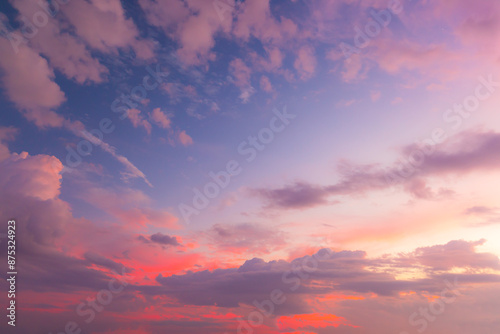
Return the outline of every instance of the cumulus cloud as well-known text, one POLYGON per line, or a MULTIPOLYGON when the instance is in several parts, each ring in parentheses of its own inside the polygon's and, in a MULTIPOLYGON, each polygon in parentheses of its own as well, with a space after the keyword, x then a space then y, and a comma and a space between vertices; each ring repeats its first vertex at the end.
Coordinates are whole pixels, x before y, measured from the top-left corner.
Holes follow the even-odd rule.
POLYGON ((260 80, 260 86, 262 90, 268 93, 269 93, 273 92, 273 88, 271 83, 268 77, 266 76, 262 76, 260 80))
POLYGON ((151 113, 151 118, 156 124, 162 128, 166 128, 164 129, 170 128, 171 124, 171 121, 165 113, 159 108, 155 108, 151 113))
MULTIPOLYGON (((100 63, 98 59, 93 58, 86 46, 79 38, 62 29, 64 23, 61 19, 61 15, 56 15, 48 20, 46 25, 37 29, 35 35, 30 40, 30 45, 37 51, 47 57, 50 61, 51 65, 59 70, 67 77, 81 84, 88 81, 99 83, 103 81, 108 73, 108 69, 100 63)), ((21 15, 28 18, 31 18, 42 9, 37 3, 26 0, 14 1, 11 4, 19 11, 21 15)))
POLYGON ((211 305, 216 304, 220 307, 236 307, 240 305, 251 305, 256 300, 261 301, 269 298, 271 291, 278 289, 285 293, 287 302, 282 306, 276 305, 274 316, 314 312, 314 307, 305 300, 309 298, 319 299, 321 296, 359 294, 364 299, 372 293, 382 297, 396 296, 400 293, 412 291, 422 295, 435 294, 442 290, 443 276, 464 283, 493 282, 500 282, 500 275, 477 272, 473 274, 461 274, 443 273, 455 267, 483 269, 490 268, 498 270, 498 257, 490 253, 476 253, 474 247, 484 242, 452 241, 448 244, 421 248, 410 254, 376 258, 367 258, 365 251, 334 251, 323 249, 313 255, 295 259, 289 262, 283 260, 267 262, 257 258, 247 261, 238 268, 222 269, 211 271, 192 272, 181 275, 164 276, 160 274, 156 279, 164 288, 156 290, 158 294, 166 293, 175 296, 182 304, 203 305, 211 305), (431 269, 425 278, 404 279, 395 277, 400 271, 400 266, 387 267, 387 263, 402 264, 420 270, 425 267, 431 269))

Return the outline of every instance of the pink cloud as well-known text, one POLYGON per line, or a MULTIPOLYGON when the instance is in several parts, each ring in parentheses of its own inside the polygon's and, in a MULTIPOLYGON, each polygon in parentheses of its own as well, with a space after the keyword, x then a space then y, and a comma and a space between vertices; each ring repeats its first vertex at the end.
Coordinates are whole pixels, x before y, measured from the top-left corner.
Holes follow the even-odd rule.
POLYGON ((241 11, 238 12, 235 26, 233 32, 236 37, 248 41, 249 37, 253 36, 262 42, 267 45, 274 44, 283 44, 286 40, 296 36, 298 31, 297 25, 291 20, 287 18, 281 17, 279 22, 271 13, 270 4, 269 0, 257 0, 253 1, 246 1, 241 4, 241 11))
POLYGON ((369 70, 369 65, 365 63, 363 58, 358 55, 352 55, 350 58, 344 61, 344 67, 341 74, 343 81, 348 83, 352 83, 366 79, 368 70, 369 70))
MULTIPOLYGON (((47 61, 31 48, 21 45, 17 54, 14 53, 9 42, 4 38, 0 38, 0 66, 3 70, 2 83, 10 100, 14 102, 24 116, 38 127, 43 129, 53 127, 65 127, 81 138, 87 139, 81 132, 86 129, 79 121, 73 122, 65 119, 51 109, 59 107, 65 101, 65 97, 59 86, 53 80, 55 76, 47 61)), ((116 153, 116 149, 104 142, 99 146, 127 167, 127 176, 141 177, 149 184, 144 174, 133 165, 127 158, 116 153)))
POLYGON ((149 0, 139 0, 140 5, 144 11, 149 22, 150 23, 155 26, 164 28, 167 33, 172 32, 168 29, 173 27, 178 24, 186 19, 190 13, 188 8, 183 0, 172 0, 168 2, 149 0))
MULTIPOLYGON (((103 82, 103 76, 108 73, 107 68, 101 64, 97 59, 93 58, 82 41, 66 32, 62 32, 61 27, 63 23, 54 18, 50 18, 45 26, 39 28, 35 36, 30 39, 30 44, 33 48, 49 58, 51 66, 58 69, 67 77, 81 83, 88 81, 97 82, 103 82)), ((37 3, 25 0, 21 0, 13 2, 13 6, 20 11, 20 14, 26 17, 33 17, 34 14, 41 10, 37 3)))
POLYGON ((270 68, 273 69, 277 69, 281 67, 284 56, 280 50, 279 48, 274 47, 271 47, 267 48, 267 52, 268 50, 270 68))
POLYGON ((242 88, 250 86, 251 70, 240 58, 236 58, 230 62, 229 67, 230 72, 234 78, 234 84, 239 87, 242 88))
POLYGON ((41 200, 47 200, 56 198, 59 194, 59 182, 62 176, 58 173, 62 170, 62 164, 57 158, 44 155, 29 156, 27 152, 23 152, 19 154, 14 153, 7 159, 3 161, 1 166, 2 172, 0 176, 0 188, 6 193, 13 195, 18 194, 24 196, 30 196, 35 197, 41 200))
POLYGON ((498 257, 490 253, 480 253, 476 251, 477 247, 482 245, 486 242, 485 238, 477 241, 471 242, 460 240, 451 241, 444 245, 437 245, 429 247, 425 247, 417 248, 414 253, 411 254, 411 260, 415 260, 426 266, 439 270, 450 270, 454 268, 489 268, 499 270, 500 268, 500 261, 498 257))
POLYGON ((194 144, 193 143, 193 139, 183 130, 178 134, 178 138, 182 145, 186 146, 194 144))
POLYGON ((372 102, 374 102, 379 100, 381 96, 381 92, 379 91, 371 91, 370 94, 370 100, 371 98, 372 102))
POLYGON ((11 127, 0 127, 0 162, 4 161, 6 159, 10 156, 10 152, 8 147, 5 144, 6 141, 10 141, 14 139, 18 132, 19 131, 15 128, 11 127))
POLYGON ((452 190, 444 188, 434 190, 426 183, 435 177, 443 177, 451 175, 464 175, 468 173, 485 171, 498 170, 498 152, 500 145, 500 133, 494 132, 477 132, 471 131, 460 133, 435 146, 432 154, 424 154, 421 146, 414 144, 404 146, 401 151, 401 156, 389 169, 383 169, 379 164, 338 166, 338 172, 341 180, 337 183, 330 185, 319 185, 303 182, 295 182, 280 188, 265 188, 250 190, 251 194, 259 196, 267 202, 267 208, 300 209, 333 203, 328 199, 335 196, 364 194, 370 191, 378 191, 398 186, 416 198, 437 200, 448 197, 453 194, 452 190), (408 162, 405 166, 401 161, 408 161, 410 155, 415 155, 418 151, 422 152, 423 159, 417 167, 408 162))

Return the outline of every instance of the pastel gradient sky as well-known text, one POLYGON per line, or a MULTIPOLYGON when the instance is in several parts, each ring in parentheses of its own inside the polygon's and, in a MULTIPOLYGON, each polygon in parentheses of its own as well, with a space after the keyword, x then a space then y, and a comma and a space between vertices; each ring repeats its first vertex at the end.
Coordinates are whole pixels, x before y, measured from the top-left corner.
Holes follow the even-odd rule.
MULTIPOLYGON (((500 43, 500 2, 487 0, 67 0, 9 0, 0 3, 0 206, 2 250, 6 250, 6 221, 17 220, 18 315, 15 329, 1 321, 1 333, 79 333, 144 334, 169 333, 405 334, 424 333, 498 334, 500 330, 500 187, 500 43)), ((2 307, 8 304, 6 280, 0 282, 2 307)))

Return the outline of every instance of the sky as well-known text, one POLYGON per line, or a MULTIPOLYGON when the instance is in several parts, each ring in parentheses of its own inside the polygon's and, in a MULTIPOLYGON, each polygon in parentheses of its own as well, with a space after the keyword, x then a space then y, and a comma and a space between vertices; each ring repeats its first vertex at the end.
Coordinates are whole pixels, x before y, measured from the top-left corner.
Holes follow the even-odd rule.
MULTIPOLYGON (((1 280, 2 333, 77 334, 81 333, 146 334, 168 333, 401 334, 427 333, 496 334, 500 332, 500 192, 497 181, 500 175, 500 3, 492 1, 365 0, 9 0, 0 3, 0 207, 2 252, 8 253, 9 221, 16 220, 16 298, 8 297, 10 282, 1 280), (16 307, 15 327, 5 310, 13 299, 16 307)), ((2 270, 7 277, 7 261, 2 261, 2 270)))

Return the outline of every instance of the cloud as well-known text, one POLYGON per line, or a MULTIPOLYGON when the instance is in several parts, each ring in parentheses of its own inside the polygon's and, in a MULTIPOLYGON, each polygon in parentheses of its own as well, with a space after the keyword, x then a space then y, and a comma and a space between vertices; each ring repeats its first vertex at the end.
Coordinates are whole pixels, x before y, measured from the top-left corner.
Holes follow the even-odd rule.
POLYGON ((370 65, 364 62, 362 57, 356 54, 347 59, 344 63, 344 67, 341 73, 341 76, 344 82, 349 83, 353 83, 361 81, 367 78, 367 74, 370 68, 370 65))
POLYGON ((231 61, 229 65, 229 71, 231 74, 233 79, 232 81, 236 86, 240 88, 241 92, 240 98, 242 99, 243 103, 247 103, 251 95, 253 94, 254 90, 250 83, 251 77, 251 71, 249 67, 239 58, 238 58, 231 61))
POLYGON ((466 209, 464 213, 467 215, 479 215, 479 216, 492 214, 497 212, 498 210, 499 209, 490 207, 482 206, 474 206, 466 209))
MULTIPOLYGON (((36 30, 36 34, 30 40, 30 45, 33 49, 47 57, 50 61, 51 66, 61 71, 67 77, 81 84, 89 81, 99 83, 104 81, 104 76, 108 73, 108 69, 100 63, 98 59, 93 58, 86 46, 79 38, 62 29, 65 23, 61 20, 61 16, 56 12, 55 16, 48 19, 46 24, 36 30)), ((12 4, 20 13, 24 17, 31 18, 42 9, 37 3, 26 0, 12 1, 12 4)), ((53 7, 58 9, 58 6, 53 7)), ((14 32, 19 34, 19 31, 14 32)))
POLYGON ((50 109, 59 107, 66 99, 64 94, 60 88, 54 81, 55 76, 47 61, 36 52, 27 46, 21 45, 17 54, 14 53, 8 40, 2 37, 0 39, 0 66, 3 72, 2 83, 10 100, 20 109, 25 117, 36 124, 39 128, 61 127, 65 119, 50 109))
POLYGON ((151 113, 151 118, 156 124, 162 128, 166 128, 164 129, 170 128, 171 124, 171 121, 163 111, 162 112, 160 108, 155 108, 151 113))
POLYGON ((268 93, 272 93, 273 92, 273 88, 271 83, 268 77, 263 75, 260 80, 260 86, 262 90, 268 93))
POLYGON ((178 138, 182 145, 187 146, 191 145, 193 144, 193 140, 184 130, 180 132, 179 131, 178 138))
MULTIPOLYGON (((37 313, 46 312, 38 328, 45 328, 47 319, 77 305, 88 296, 92 299, 99 290, 107 288, 113 270, 126 275, 130 283, 126 292, 115 296, 114 302, 106 307, 107 317, 98 317, 87 328, 92 331, 111 327, 124 334, 130 324, 122 319, 123 312, 148 312, 152 317, 170 312, 175 316, 158 320, 131 319, 133 323, 146 331, 161 332, 167 327, 178 331, 181 327, 187 333, 198 332, 213 320, 219 325, 214 333, 227 328, 236 329, 239 319, 255 309, 255 302, 261 303, 269 299, 272 291, 280 288, 287 302, 275 306, 269 320, 259 330, 271 332, 298 326, 302 330, 348 333, 355 326, 360 333, 366 334, 374 328, 381 332, 407 325, 408 316, 421 307, 429 307, 429 296, 440 295, 446 286, 444 280, 459 283, 461 306, 450 308, 440 317, 440 323, 453 324, 460 312, 467 312, 469 321, 478 321, 481 327, 471 326, 475 332, 479 328, 489 330, 484 317, 495 319, 494 306, 491 311, 477 310, 477 306, 491 301, 491 296, 497 294, 500 281, 498 256, 476 250, 485 240, 474 241, 454 240, 446 244, 421 247, 410 253, 369 258, 364 251, 333 251, 324 249, 311 256, 305 256, 288 261, 280 260, 265 261, 258 258, 251 259, 234 268, 221 268, 217 265, 213 270, 189 271, 200 261, 200 257, 167 252, 175 247, 163 247, 164 257, 153 249, 163 244, 174 245, 178 238, 161 233, 152 234, 148 243, 141 242, 135 233, 125 233, 115 225, 107 226, 72 217, 70 206, 59 198, 61 163, 56 158, 44 155, 13 155, 0 164, 0 214, 4 219, 13 214, 18 220, 19 256, 24 259, 18 264, 23 273, 23 290, 32 304, 20 311, 34 323, 38 318, 29 313, 32 307, 37 313), (423 274, 417 278, 399 275, 414 270, 423 274), (140 281, 143 275, 156 275, 156 282, 140 281), (173 310, 182 310, 181 320, 173 310), (463 269, 463 274, 457 274, 456 268, 463 269), (191 326, 182 320, 188 318, 191 326)), ((238 224, 233 226, 217 225, 208 232, 214 245, 228 250, 234 247, 258 251, 280 244, 276 230, 253 224, 238 224)), ((125 198, 121 205, 129 209, 131 203, 143 205, 148 203, 147 197, 139 192, 118 190, 115 196, 90 192, 82 195, 104 206, 125 198)), ((429 334, 442 333, 440 328, 429 328, 429 334)), ((133 210, 122 215, 132 219, 133 210)), ((81 194, 83 189, 77 187, 74 193, 81 194)), ((129 227, 129 221, 123 220, 122 224, 129 227)))
POLYGON ((266 254, 284 247, 286 243, 284 233, 278 230, 257 224, 245 223, 232 225, 226 224, 216 224, 209 230, 206 233, 210 245, 223 252, 227 252, 239 254, 245 253, 256 254, 266 254))
POLYGON ((345 324, 345 318, 341 317, 331 314, 299 314, 291 316, 281 316, 277 321, 279 330, 294 330, 308 328, 314 328, 337 327, 341 325, 345 324))
POLYGON ((395 298, 401 292, 415 292, 420 295, 439 293, 443 288, 444 276, 452 282, 456 279, 460 282, 491 283, 500 282, 500 274, 488 274, 480 271, 469 274, 442 273, 454 267, 484 269, 491 268, 498 270, 498 257, 490 253, 476 253, 473 248, 482 242, 451 241, 447 244, 421 248, 408 255, 386 256, 378 258, 367 258, 366 253, 359 251, 334 251, 323 249, 313 255, 295 259, 289 262, 282 260, 267 262, 258 258, 248 260, 238 268, 220 269, 209 271, 191 272, 181 275, 164 276, 160 275, 155 279, 164 287, 155 293, 175 296, 179 303, 195 305, 216 305, 220 307, 235 307, 245 305, 253 305, 255 301, 269 300, 270 293, 276 289, 282 290, 287 302, 282 305, 275 305, 275 311, 272 316, 296 314, 306 314, 317 311, 307 300, 311 299, 316 300, 329 295, 342 295, 357 294, 359 301, 369 297, 371 293, 377 294, 377 301, 389 296, 395 298), (428 274, 423 278, 395 278, 401 270, 401 263, 405 264, 405 271, 410 268, 421 270, 428 268, 428 274))
POLYGON ((69 2, 60 8, 75 27, 77 34, 87 42, 89 46, 102 52, 106 53, 117 54, 119 49, 127 50, 132 49, 135 53, 137 58, 146 60, 154 58, 154 43, 147 40, 140 39, 138 30, 131 18, 127 18, 124 10, 119 0, 98 1, 94 0, 89 2, 85 1, 69 2))
POLYGON ((265 198, 272 207, 285 208, 305 208, 321 204, 327 204, 328 202, 326 198, 329 196, 329 192, 327 188, 308 184, 302 182, 298 182, 285 187, 274 189, 255 189, 252 193, 264 198, 265 198))
MULTIPOLYGON (((69 235, 74 238, 74 233, 82 235, 80 229, 89 221, 72 217, 72 209, 70 205, 59 198, 61 185, 63 164, 54 156, 44 155, 29 155, 26 151, 19 154, 13 152, 9 158, 0 163, 0 188, 1 200, 0 213, 6 220, 14 217, 22 223, 19 227, 19 238, 23 238, 21 243, 31 247, 60 247, 65 235, 69 235)), ((85 233, 96 232, 95 229, 89 229, 90 223, 82 229, 85 233)))
POLYGON ((297 25, 290 19, 281 16, 279 21, 271 14, 270 0, 255 0, 257 1, 245 2, 241 3, 241 8, 237 15, 233 33, 235 37, 247 41, 252 36, 260 40, 265 45, 283 45, 288 40, 297 37, 298 29, 297 25))
POLYGON ((315 51, 312 47, 304 46, 299 49, 296 59, 294 63, 294 67, 299 74, 299 76, 302 80, 306 80, 310 78, 315 74, 317 62, 315 56, 315 51))
POLYGON ((141 191, 123 187, 111 188, 106 188, 92 182, 83 180, 74 180, 74 187, 79 190, 75 194, 76 197, 109 214, 120 222, 132 227, 151 225, 152 226, 166 228, 178 228, 178 219, 168 211, 160 209, 153 209, 153 201, 145 194, 141 191))
POLYGON ((401 97, 397 97, 395 98, 391 101, 391 104, 395 105, 398 104, 399 104, 404 101, 403 100, 401 97))
POLYGON ((0 162, 4 161, 5 160, 10 156, 10 152, 8 147, 5 143, 6 141, 10 141, 14 139, 18 132, 18 129, 17 129, 13 127, 0 127, 0 162))
POLYGON ((475 206, 467 208, 464 212, 464 215, 471 216, 479 219, 482 221, 472 224, 473 227, 478 227, 492 225, 500 223, 500 211, 497 207, 481 206, 475 206))
POLYGON ((150 236, 150 240, 153 242, 164 245, 179 246, 180 246, 180 244, 177 239, 178 238, 174 237, 160 233, 159 232, 150 236))
POLYGON ((335 105, 338 107, 348 107, 354 104, 356 101, 355 99, 352 99, 348 100, 341 100, 335 105))
POLYGON ((127 112, 127 116, 128 118, 132 123, 135 128, 140 127, 138 126, 144 127, 149 136, 151 134, 151 130, 152 128, 151 124, 140 115, 141 111, 137 109, 129 109, 127 112))
MULTIPOLYGON (((138 178, 142 179, 145 183, 151 187, 154 187, 149 181, 144 173, 140 170, 131 162, 125 156, 118 154, 116 148, 101 140, 92 134, 87 131, 84 126, 81 122, 78 121, 65 126, 72 132, 77 136, 94 144, 98 146, 117 160, 126 168, 126 171, 121 173, 124 180, 127 181, 132 178, 138 178)), ((68 122, 64 123, 68 124, 68 122)))
POLYGON ((491 131, 487 132, 468 131, 459 134, 432 148, 432 154, 425 154, 421 146, 414 144, 405 146, 401 150, 402 154, 393 166, 385 169, 376 164, 368 165, 340 164, 337 171, 340 177, 340 181, 334 184, 324 186, 311 184, 301 181, 279 188, 267 188, 255 189, 250 192, 264 199, 270 207, 290 209, 305 208, 328 204, 330 197, 363 194, 367 192, 387 189, 395 186, 399 186, 414 197, 422 199, 437 199, 449 197, 454 192, 450 189, 442 188, 434 190, 427 183, 432 178, 449 175, 462 175, 473 172, 498 170, 500 156, 496 153, 500 151, 500 133, 491 131), (418 164, 414 165, 410 163, 412 157, 421 157, 418 164))

